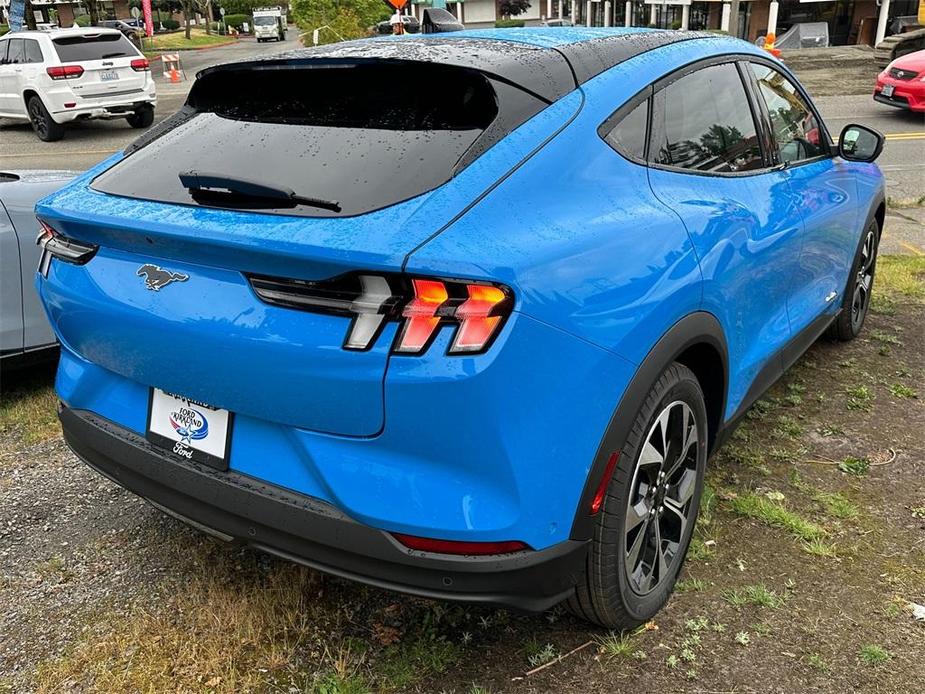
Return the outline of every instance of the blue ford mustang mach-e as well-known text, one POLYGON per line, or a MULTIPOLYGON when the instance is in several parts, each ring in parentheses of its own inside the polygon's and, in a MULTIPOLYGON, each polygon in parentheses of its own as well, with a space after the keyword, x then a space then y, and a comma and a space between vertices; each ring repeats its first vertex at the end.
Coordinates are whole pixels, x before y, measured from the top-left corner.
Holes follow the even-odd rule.
POLYGON ((706 460, 743 412, 823 331, 845 341, 861 330, 869 304, 884 208, 883 178, 873 162, 884 144, 878 132, 849 125, 835 145, 809 98, 786 68, 752 45, 724 37, 671 31, 543 29, 471 32, 346 43, 207 69, 200 74, 180 112, 37 206, 44 252, 36 283, 62 346, 57 386, 65 438, 87 464, 169 513, 215 535, 363 582, 420 595, 541 610, 567 599, 573 611, 599 624, 622 628, 647 620, 665 603, 679 572, 696 519, 706 460))

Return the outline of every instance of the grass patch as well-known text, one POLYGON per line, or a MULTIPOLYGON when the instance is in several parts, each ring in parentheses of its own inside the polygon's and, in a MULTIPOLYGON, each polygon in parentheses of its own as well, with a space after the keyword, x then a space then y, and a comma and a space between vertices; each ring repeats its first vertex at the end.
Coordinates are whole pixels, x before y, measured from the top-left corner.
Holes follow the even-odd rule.
POLYGON ((778 433, 788 438, 798 438, 803 432, 803 427, 797 422, 795 418, 786 415, 782 415, 777 418, 779 419, 775 428, 778 433))
MULTIPOLYGON (((879 257, 877 265, 877 289, 886 297, 895 299, 900 297, 921 303, 925 301, 925 260, 925 256, 903 255, 887 255, 879 257)), ((876 297, 877 291, 873 295, 876 297)))
POLYGON ((822 540, 814 540, 809 542, 805 542, 802 547, 803 551, 813 556, 828 558, 837 558, 837 549, 835 545, 822 540))
POLYGON ((227 36, 221 36, 216 34, 208 35, 203 30, 191 29, 191 39, 185 39, 185 30, 166 34, 159 34, 149 39, 145 39, 144 46, 145 50, 157 51, 164 50, 178 50, 192 48, 199 48, 228 43, 234 39, 227 36))
POLYGON ((822 539, 826 534, 825 530, 818 525, 801 517, 800 515, 784 506, 765 497, 751 492, 732 498, 731 503, 732 510, 740 515, 758 520, 766 524, 786 531, 795 537, 806 542, 822 539))
POLYGON ((525 650, 528 662, 531 667, 537 667, 553 660, 558 657, 559 654, 554 645, 550 643, 542 644, 532 639, 526 645, 525 650))
POLYGON ((675 586, 675 591, 680 593, 693 592, 701 592, 705 590, 708 584, 704 580, 697 578, 691 578, 678 581, 675 586))
POLYGON ((844 473, 859 477, 867 474, 870 469, 870 462, 867 458, 861 457, 861 458, 850 456, 838 464, 838 469, 844 473))
POLYGON ((894 396, 901 399, 913 399, 918 398, 917 392, 913 389, 903 384, 895 383, 889 386, 890 393, 894 396))
POLYGON ((22 375, 16 374, 12 376, 3 375, 0 393, 0 435, 12 435, 18 437, 24 444, 34 444, 57 436, 61 432, 57 417, 57 398, 53 389, 54 369, 47 366, 22 375))
POLYGON ((611 659, 616 658, 624 658, 631 657, 641 659, 638 654, 643 652, 638 650, 635 644, 636 637, 645 630, 644 625, 627 634, 623 634, 612 631, 606 635, 597 639, 602 654, 611 659))
POLYGON ((785 599, 763 584, 746 586, 740 589, 724 591, 723 599, 734 607, 739 608, 749 605, 774 609, 778 608, 783 605, 785 599))
POLYGON ((848 399, 846 405, 848 410, 861 411, 865 411, 870 410, 874 396, 870 389, 865 384, 853 387, 849 387, 845 389, 848 399))
POLYGON ((880 646, 876 644, 867 644, 860 649, 859 654, 859 658, 865 665, 879 665, 891 659, 890 653, 880 646))
POLYGON ((820 654, 814 653, 807 656, 807 661, 810 666, 819 671, 823 672, 827 671, 829 666, 825 661, 820 654))

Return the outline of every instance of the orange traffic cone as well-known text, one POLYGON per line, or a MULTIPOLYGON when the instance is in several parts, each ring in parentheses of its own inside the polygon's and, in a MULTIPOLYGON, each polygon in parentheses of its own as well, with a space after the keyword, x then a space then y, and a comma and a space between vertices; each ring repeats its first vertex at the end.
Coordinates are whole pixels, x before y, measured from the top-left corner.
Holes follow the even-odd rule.
POLYGON ((767 34, 765 38, 765 42, 763 47, 766 51, 770 53, 775 57, 780 57, 781 53, 780 49, 775 48, 776 37, 775 33, 772 32, 767 34))
POLYGON ((171 83, 180 83, 180 75, 176 67, 172 67, 169 73, 171 83))

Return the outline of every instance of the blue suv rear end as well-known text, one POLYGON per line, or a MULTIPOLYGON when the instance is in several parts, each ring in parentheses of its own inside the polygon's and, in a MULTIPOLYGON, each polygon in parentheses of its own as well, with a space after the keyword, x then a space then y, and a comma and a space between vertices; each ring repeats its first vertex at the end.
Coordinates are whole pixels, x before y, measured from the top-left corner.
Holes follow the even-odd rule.
POLYGON ((869 300, 883 209, 883 180, 872 162, 883 139, 857 126, 835 147, 805 94, 784 68, 741 41, 679 32, 540 30, 471 33, 350 43, 205 70, 180 112, 37 207, 45 252, 36 283, 63 348, 57 383, 65 438, 78 455, 101 473, 202 530, 343 576, 415 594, 541 610, 567 599, 574 612, 607 626, 629 626, 649 618, 669 596, 694 529, 706 458, 749 405, 826 329, 847 340, 860 330, 869 300))

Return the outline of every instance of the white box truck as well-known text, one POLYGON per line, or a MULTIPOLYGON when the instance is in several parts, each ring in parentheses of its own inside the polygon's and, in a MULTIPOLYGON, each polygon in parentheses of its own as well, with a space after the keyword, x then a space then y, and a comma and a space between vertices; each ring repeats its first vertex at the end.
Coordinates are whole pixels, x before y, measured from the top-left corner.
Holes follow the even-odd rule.
POLYGON ((287 19, 285 9, 279 6, 270 7, 256 8, 253 12, 253 18, 254 34, 258 42, 273 40, 281 41, 285 40, 286 35, 287 19))

